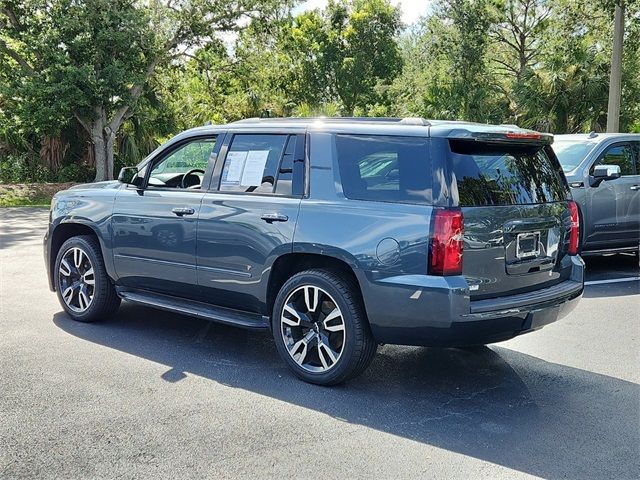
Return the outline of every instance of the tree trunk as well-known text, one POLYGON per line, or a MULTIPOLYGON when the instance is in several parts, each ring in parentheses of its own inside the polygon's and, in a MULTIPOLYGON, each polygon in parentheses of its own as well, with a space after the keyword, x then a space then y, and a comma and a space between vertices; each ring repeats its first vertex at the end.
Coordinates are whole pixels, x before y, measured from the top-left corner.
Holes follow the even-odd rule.
POLYGON ((624 16, 625 14, 624 3, 622 0, 615 6, 614 36, 611 65, 608 107, 607 124, 607 132, 616 133, 619 131, 619 124, 621 96, 622 58, 623 49, 624 27, 624 16))
POLYGON ((114 169, 114 152, 115 132, 107 122, 103 110, 99 116, 91 123, 90 130, 91 142, 92 140, 96 171, 95 181, 113 180, 114 176, 113 167, 114 169))
POLYGON ((63 160, 69 147, 68 143, 63 141, 60 136, 52 136, 44 135, 41 140, 41 147, 39 153, 41 164, 48 166, 52 171, 58 171, 62 166, 63 160))

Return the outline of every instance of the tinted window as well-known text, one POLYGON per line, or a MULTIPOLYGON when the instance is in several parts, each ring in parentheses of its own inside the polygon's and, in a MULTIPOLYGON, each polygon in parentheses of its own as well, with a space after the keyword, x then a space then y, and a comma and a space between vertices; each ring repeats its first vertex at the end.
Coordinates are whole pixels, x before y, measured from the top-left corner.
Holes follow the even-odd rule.
POLYGON ((635 175, 634 171, 633 150, 629 144, 609 146, 599 160, 594 163, 589 171, 592 173, 595 166, 599 164, 606 165, 620 165, 621 175, 635 175))
POLYGON ((293 172, 296 141, 296 136, 290 136, 287 141, 287 145, 281 162, 276 181, 275 193, 279 195, 292 195, 293 172))
POLYGON ((460 206, 531 204, 565 200, 568 194, 562 174, 554 158, 548 156, 543 147, 492 145, 465 141, 450 141, 452 171, 457 188, 460 206))
POLYGON ((582 141, 568 141, 560 140, 553 143, 553 148, 564 171, 568 172, 576 168, 592 149, 596 144, 592 142, 582 141))
POLYGON ((336 135, 336 149, 343 190, 346 197, 351 199, 411 203, 429 203, 431 199, 431 167, 428 155, 428 146, 427 139, 418 137, 367 136, 362 135, 336 135))
MULTIPOLYGON (((288 161, 284 151, 290 137, 286 135, 235 135, 227 154, 221 175, 220 186, 220 191, 232 191, 252 193, 274 193, 283 158, 288 161)), ((290 194, 291 181, 284 175, 282 179, 283 186, 277 190, 277 194, 290 194)))

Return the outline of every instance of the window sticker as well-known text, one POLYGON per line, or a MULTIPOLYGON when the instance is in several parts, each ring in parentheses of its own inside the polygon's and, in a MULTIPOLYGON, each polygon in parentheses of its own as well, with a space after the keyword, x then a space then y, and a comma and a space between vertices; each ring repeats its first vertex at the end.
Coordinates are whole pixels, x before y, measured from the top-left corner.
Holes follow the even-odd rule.
POLYGON ((247 151, 230 151, 227 155, 224 170, 222 174, 222 180, 221 184, 225 186, 236 186, 240 184, 248 153, 247 151))
POLYGON ((264 171, 269 154, 269 150, 250 150, 246 156, 246 160, 244 163, 244 170, 242 173, 242 178, 240 184, 242 186, 260 186, 262 183, 264 171))

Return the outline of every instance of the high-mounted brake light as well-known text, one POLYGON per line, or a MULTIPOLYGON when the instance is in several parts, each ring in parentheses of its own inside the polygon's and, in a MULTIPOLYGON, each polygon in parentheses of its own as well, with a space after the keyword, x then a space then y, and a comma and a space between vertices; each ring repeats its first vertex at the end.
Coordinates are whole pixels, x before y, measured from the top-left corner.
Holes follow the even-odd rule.
POLYGON ((537 140, 541 138, 541 134, 532 132, 507 132, 505 135, 506 138, 513 139, 528 139, 537 140))
POLYGON ((432 218, 432 232, 430 244, 429 261, 429 274, 434 275, 461 275, 463 262, 463 236, 464 232, 463 215, 461 209, 435 209, 432 218))
POLYGON ((575 201, 569 201, 568 204, 570 215, 571 221, 569 235, 569 243, 567 253, 570 255, 577 255, 579 247, 579 228, 580 230, 579 212, 577 204, 575 201))

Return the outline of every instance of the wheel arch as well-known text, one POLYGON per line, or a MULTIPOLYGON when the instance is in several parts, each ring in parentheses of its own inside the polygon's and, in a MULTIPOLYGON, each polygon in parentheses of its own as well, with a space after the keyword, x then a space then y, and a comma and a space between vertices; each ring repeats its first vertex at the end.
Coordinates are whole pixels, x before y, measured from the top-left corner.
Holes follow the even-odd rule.
MULTIPOLYGON (((49 258, 49 278, 53 279, 56 260, 57 256, 62 245, 70 238, 83 235, 90 235, 97 238, 103 258, 106 267, 107 263, 104 257, 104 246, 99 233, 97 229, 90 225, 85 223, 75 222, 60 222, 53 230, 51 234, 49 258)), ((51 285, 55 291, 55 283, 52 279, 51 285)))
POLYGON ((351 281, 357 289, 357 293, 364 308, 364 303, 362 294, 361 283, 358 278, 356 271, 345 259, 330 255, 317 253, 297 252, 293 252, 279 256, 272 265, 267 286, 266 301, 267 314, 271 314, 277 296, 282 286, 290 278, 294 275, 302 271, 312 269, 326 269, 341 274, 351 281))

